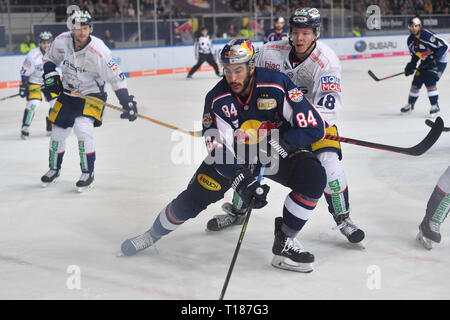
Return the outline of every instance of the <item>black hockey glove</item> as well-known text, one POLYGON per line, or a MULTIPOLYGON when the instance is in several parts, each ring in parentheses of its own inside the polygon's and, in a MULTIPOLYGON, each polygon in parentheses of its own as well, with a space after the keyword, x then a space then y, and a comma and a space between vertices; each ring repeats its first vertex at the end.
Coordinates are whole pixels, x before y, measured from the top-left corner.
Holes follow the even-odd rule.
POLYGON ((412 62, 409 62, 406 66, 404 70, 405 76, 408 76, 414 73, 416 69, 416 64, 412 62))
POLYGON ((248 206, 253 198, 255 199, 253 207, 256 209, 264 207, 267 203, 266 198, 269 191, 270 187, 266 185, 261 185, 252 175, 248 167, 238 171, 232 182, 232 187, 240 196, 243 202, 248 206))
POLYGON ((133 95, 129 95, 127 99, 127 100, 120 101, 120 103, 125 111, 120 115, 121 120, 122 119, 129 119, 127 120, 132 121, 136 120, 137 116, 135 115, 139 112, 137 112, 137 103, 135 100, 133 95))
POLYGON ((420 70, 430 70, 437 67, 438 62, 437 59, 427 59, 423 61, 422 61, 419 67, 420 70))
POLYGON ((20 97, 24 98, 28 96, 29 92, 29 87, 28 82, 21 82, 19 88, 19 93, 20 97))
POLYGON ((48 94, 53 93, 57 95, 61 94, 63 91, 63 85, 61 81, 60 76, 56 70, 54 70, 47 73, 44 73, 43 77, 44 81, 44 86, 43 90, 48 93, 48 94))

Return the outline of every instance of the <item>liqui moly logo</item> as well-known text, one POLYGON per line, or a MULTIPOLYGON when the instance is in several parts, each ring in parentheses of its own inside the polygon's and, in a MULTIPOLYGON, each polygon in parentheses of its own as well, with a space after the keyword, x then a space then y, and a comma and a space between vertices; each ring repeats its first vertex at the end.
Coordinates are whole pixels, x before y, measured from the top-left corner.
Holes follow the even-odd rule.
POLYGON ((323 76, 325 77, 321 77, 321 89, 323 92, 332 91, 341 92, 340 80, 338 77, 334 76, 323 76))

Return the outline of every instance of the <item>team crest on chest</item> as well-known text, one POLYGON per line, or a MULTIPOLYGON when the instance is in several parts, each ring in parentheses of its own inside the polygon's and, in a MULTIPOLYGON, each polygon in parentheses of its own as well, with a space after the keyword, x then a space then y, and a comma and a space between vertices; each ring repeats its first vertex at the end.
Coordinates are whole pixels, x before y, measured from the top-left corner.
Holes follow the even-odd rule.
POLYGON ((277 103, 275 99, 271 98, 258 98, 257 101, 257 106, 258 110, 269 110, 274 109, 277 107, 277 103))

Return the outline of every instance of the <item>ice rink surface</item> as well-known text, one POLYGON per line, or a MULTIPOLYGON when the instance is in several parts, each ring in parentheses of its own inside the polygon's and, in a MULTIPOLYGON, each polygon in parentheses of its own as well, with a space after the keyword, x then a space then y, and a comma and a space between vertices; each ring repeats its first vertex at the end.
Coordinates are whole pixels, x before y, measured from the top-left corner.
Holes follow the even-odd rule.
MULTIPOLYGON (((105 112, 103 126, 95 130, 96 152, 95 187, 88 192, 79 194, 74 186, 80 175, 78 150, 74 133, 69 138, 59 182, 46 188, 40 187, 40 177, 47 171, 49 138, 45 135, 45 119, 49 105, 42 103, 31 126, 31 138, 27 141, 20 140, 19 134, 25 101, 19 97, 0 102, 0 299, 218 299, 240 232, 240 226, 218 233, 205 232, 206 223, 213 215, 221 213, 220 201, 157 243, 157 251, 151 248, 134 257, 116 258, 122 241, 147 230, 161 209, 185 188, 205 153, 202 139, 190 137, 141 119, 131 122, 119 119, 119 112, 108 108, 105 112)), ((429 197, 439 177, 450 163, 450 133, 444 132, 434 146, 422 156, 417 157, 343 144, 344 164, 349 184, 351 215, 354 222, 366 232, 365 250, 353 248, 338 231, 323 198, 298 238, 316 258, 314 273, 302 274, 271 267, 274 218, 280 215, 288 189, 265 180, 271 187, 266 208, 253 211, 225 298, 230 299, 443 299, 450 298, 450 221, 445 221, 441 228, 442 242, 429 252, 414 240, 429 197)), ((423 121, 428 118, 429 102, 424 87, 412 115, 400 116, 399 109, 406 104, 412 77, 400 76, 377 83, 366 74, 369 68, 380 78, 402 71, 410 57, 391 58, 343 61, 342 85, 344 106, 339 127, 341 136, 404 147, 413 146, 423 139, 429 130, 423 121)), ((183 74, 128 79, 129 91, 136 96, 141 114, 190 130, 199 130, 205 94, 219 81, 213 72, 197 72, 189 82, 183 74)), ((439 84, 441 114, 446 126, 450 126, 450 71, 446 70, 439 84)), ((1 97, 17 93, 18 88, 0 91, 1 97)), ((110 92, 108 103, 119 104, 115 96, 110 92)))

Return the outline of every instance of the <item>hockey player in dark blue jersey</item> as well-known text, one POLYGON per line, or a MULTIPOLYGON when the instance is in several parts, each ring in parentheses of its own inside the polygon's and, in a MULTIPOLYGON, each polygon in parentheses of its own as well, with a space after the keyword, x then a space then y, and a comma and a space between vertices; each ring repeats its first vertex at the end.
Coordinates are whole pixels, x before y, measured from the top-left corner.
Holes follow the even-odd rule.
POLYGON ((221 51, 221 61, 224 66, 224 78, 206 95, 203 119, 203 132, 209 154, 197 170, 187 187, 159 213, 151 228, 143 234, 125 241, 121 247, 123 255, 130 256, 149 247, 189 219, 194 218, 211 204, 221 200, 227 190, 231 187, 236 191, 247 206, 254 199, 254 208, 259 209, 266 205, 269 186, 262 184, 256 179, 262 164, 267 166, 266 177, 290 189, 280 210, 282 216, 275 219, 275 238, 272 250, 273 255, 272 265, 279 268, 301 272, 311 272, 314 256, 303 249, 296 237, 311 215, 319 199, 322 195, 326 182, 326 172, 314 154, 306 149, 308 145, 322 139, 325 134, 325 123, 321 115, 287 76, 281 73, 267 69, 254 67, 254 47, 248 39, 233 39, 221 51))
POLYGON ((274 28, 267 31, 266 32, 264 38, 264 43, 266 43, 272 41, 278 41, 288 39, 288 36, 287 31, 285 27, 285 19, 282 17, 277 17, 274 22, 274 28))
POLYGON ((423 28, 422 20, 417 16, 410 19, 409 28, 411 33, 407 40, 408 47, 412 57, 410 62, 405 66, 405 77, 415 73, 412 83, 410 91, 407 105, 401 109, 401 114, 409 113, 414 109, 414 105, 419 96, 419 92, 423 84, 427 87, 428 97, 431 105, 430 116, 437 116, 440 110, 438 102, 438 91, 436 85, 445 69, 447 64, 447 57, 448 43, 444 40, 429 30, 423 28), (421 62, 419 66, 416 70, 416 66, 419 59, 421 62))

